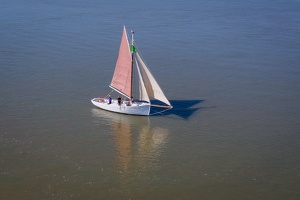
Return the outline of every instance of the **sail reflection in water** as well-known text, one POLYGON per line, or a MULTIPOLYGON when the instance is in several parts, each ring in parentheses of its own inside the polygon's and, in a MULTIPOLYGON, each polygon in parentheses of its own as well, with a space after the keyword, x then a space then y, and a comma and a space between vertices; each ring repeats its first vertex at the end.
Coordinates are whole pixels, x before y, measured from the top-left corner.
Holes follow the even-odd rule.
POLYGON ((159 157, 161 154, 167 142, 168 136, 168 130, 163 128, 155 127, 151 128, 151 126, 149 125, 142 128, 139 133, 138 142, 138 152, 137 152, 140 169, 147 170, 153 169, 160 166, 159 163, 159 157))
POLYGON ((159 162, 159 158, 163 152, 167 143, 169 134, 168 129, 157 127, 151 127, 150 118, 141 117, 137 116, 125 115, 121 115, 114 113, 105 111, 98 109, 92 109, 92 113, 98 120, 105 121, 105 123, 111 126, 112 134, 113 134, 116 151, 116 160, 117 168, 123 173, 128 173, 132 172, 137 173, 141 173, 157 169, 160 167, 159 162))
POLYGON ((118 166, 119 166, 125 171, 127 171, 132 159, 132 134, 130 124, 127 123, 121 120, 119 121, 116 120, 111 122, 113 130, 115 133, 115 139, 117 154, 117 160, 118 166))

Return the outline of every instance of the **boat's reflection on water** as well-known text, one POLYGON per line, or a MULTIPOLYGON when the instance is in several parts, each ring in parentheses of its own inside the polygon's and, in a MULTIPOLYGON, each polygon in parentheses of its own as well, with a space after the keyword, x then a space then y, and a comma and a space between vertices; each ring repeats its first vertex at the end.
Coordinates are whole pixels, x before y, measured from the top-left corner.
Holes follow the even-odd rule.
POLYGON ((160 168, 160 156, 165 150, 168 139, 169 134, 168 129, 162 128, 155 126, 151 126, 151 121, 149 117, 141 116, 124 115, 122 114, 114 113, 94 108, 92 111, 93 116, 102 123, 109 124, 113 133, 113 135, 116 151, 116 162, 118 170, 120 170, 120 173, 128 173, 132 172, 142 174, 147 171, 148 172, 160 168))

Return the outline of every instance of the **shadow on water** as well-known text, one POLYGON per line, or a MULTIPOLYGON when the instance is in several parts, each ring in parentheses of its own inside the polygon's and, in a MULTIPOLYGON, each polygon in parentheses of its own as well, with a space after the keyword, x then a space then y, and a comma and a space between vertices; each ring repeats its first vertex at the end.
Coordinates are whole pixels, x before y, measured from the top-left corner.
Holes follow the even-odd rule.
POLYGON ((170 115, 176 115, 182 118, 187 120, 190 117, 197 111, 201 108, 199 107, 192 107, 199 104, 205 100, 170 100, 171 105, 172 103, 173 108, 162 113, 154 114, 163 110, 160 110, 162 109, 156 107, 152 107, 151 113, 154 113, 153 117, 154 116, 158 116, 165 115, 163 116, 170 115))

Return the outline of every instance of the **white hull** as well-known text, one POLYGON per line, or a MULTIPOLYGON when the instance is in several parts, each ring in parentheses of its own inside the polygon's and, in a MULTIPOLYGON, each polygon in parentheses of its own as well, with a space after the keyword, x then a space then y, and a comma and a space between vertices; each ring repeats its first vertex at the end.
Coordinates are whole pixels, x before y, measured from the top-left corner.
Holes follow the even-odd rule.
POLYGON ((112 103, 110 104, 109 105, 107 99, 99 98, 95 98, 90 101, 94 104, 94 105, 102 109, 107 110, 113 112, 126 114, 133 115, 143 115, 148 116, 150 112, 150 107, 151 107, 150 103, 144 102, 135 102, 131 104, 127 104, 131 102, 124 102, 119 105, 117 100, 112 100, 112 103))

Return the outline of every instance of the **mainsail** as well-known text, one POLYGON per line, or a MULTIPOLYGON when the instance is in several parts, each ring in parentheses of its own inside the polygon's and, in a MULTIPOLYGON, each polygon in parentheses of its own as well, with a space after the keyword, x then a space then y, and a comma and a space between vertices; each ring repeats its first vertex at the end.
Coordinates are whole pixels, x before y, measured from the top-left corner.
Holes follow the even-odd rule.
POLYGON ((118 57, 113 77, 111 82, 110 87, 129 98, 131 98, 131 94, 132 86, 131 87, 132 81, 132 58, 129 46, 126 30, 125 26, 124 25, 123 32, 118 57))

